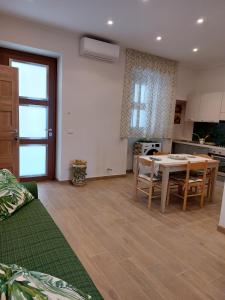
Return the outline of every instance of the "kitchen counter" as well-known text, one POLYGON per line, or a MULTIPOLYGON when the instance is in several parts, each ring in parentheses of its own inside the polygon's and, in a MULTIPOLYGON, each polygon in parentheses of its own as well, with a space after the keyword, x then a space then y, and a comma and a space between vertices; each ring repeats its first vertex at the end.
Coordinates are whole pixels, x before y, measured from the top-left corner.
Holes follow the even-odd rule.
POLYGON ((173 143, 176 143, 190 145, 200 147, 211 149, 220 149, 221 151, 221 147, 223 149, 222 147, 216 146, 209 144, 205 143, 207 144, 201 144, 198 142, 191 141, 181 140, 173 140, 173 143))

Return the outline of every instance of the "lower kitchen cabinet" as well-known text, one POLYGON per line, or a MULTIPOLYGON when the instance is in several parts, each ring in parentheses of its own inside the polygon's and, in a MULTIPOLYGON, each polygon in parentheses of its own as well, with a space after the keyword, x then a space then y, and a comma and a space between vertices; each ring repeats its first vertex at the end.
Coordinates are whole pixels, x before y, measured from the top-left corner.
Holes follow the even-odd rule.
POLYGON ((191 145, 179 143, 174 142, 172 146, 172 153, 179 154, 195 154, 193 153, 200 154, 208 154, 210 152, 209 149, 210 148, 203 147, 196 145, 191 145))

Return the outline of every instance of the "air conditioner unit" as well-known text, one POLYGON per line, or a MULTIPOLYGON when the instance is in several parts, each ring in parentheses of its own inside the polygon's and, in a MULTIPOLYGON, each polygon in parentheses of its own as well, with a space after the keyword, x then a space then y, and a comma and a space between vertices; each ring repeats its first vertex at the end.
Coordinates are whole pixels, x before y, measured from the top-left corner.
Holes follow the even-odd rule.
POLYGON ((80 41, 80 55, 94 58, 111 62, 113 62, 119 59, 120 49, 121 48, 117 45, 101 41, 86 37, 82 37, 80 41))

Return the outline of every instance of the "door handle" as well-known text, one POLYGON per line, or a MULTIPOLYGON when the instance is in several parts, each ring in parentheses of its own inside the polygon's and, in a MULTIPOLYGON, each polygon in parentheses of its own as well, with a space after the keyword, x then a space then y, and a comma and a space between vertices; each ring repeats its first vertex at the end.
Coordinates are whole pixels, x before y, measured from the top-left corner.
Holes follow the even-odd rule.
POLYGON ((53 136, 53 132, 52 128, 49 128, 48 130, 47 128, 48 136, 51 137, 53 136))
POLYGON ((15 141, 18 141, 19 137, 18 136, 18 129, 15 129, 9 132, 10 133, 15 135, 14 138, 15 141))
POLYGON ((15 129, 9 132, 10 133, 18 133, 18 129, 15 129))

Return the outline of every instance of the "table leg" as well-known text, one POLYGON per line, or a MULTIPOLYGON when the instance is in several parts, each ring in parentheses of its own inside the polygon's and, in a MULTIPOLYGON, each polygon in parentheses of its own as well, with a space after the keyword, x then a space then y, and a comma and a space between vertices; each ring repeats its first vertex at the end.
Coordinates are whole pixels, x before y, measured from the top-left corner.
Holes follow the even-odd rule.
POLYGON ((167 195, 168 184, 169 178, 169 168, 163 168, 162 173, 162 183, 161 200, 161 212, 164 213, 165 211, 167 195))
POLYGON ((217 166, 213 168, 212 171, 212 185, 210 191, 210 195, 209 199, 211 203, 212 202, 214 198, 215 193, 215 189, 217 177, 218 170, 218 166, 217 166))

